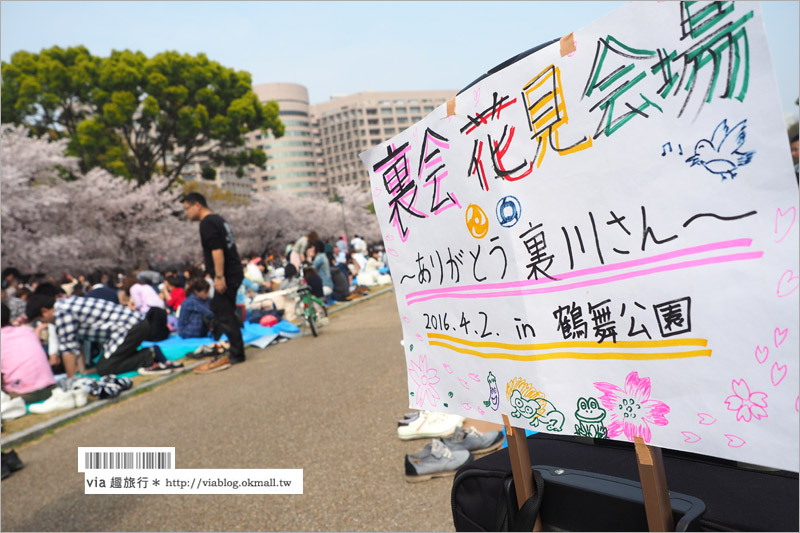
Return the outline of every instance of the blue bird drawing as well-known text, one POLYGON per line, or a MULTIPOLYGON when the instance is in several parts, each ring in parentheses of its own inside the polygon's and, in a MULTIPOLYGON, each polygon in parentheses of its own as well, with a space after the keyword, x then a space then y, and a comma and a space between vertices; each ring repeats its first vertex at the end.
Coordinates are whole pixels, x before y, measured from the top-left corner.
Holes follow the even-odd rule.
POLYGON ((693 166, 700 164, 710 173, 720 175, 723 181, 728 178, 732 179, 736 177, 736 169, 749 163, 756 151, 740 151, 746 139, 746 118, 732 128, 728 127, 726 118, 716 128, 710 140, 702 139, 696 143, 693 155, 685 161, 693 166))

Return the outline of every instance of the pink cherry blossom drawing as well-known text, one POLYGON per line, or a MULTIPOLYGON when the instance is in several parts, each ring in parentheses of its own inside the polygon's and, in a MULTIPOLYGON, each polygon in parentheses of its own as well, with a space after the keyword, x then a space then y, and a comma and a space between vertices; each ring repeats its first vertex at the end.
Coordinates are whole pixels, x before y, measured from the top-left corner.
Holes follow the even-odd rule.
POLYGON ((426 355, 420 354, 418 362, 411 360, 411 366, 408 370, 412 380, 417 387, 415 395, 417 406, 423 406, 426 401, 430 403, 432 407, 436 407, 436 402, 440 397, 434 386, 439 383, 440 379, 436 369, 428 367, 427 359, 426 355))
POLYGON ((697 413, 697 414, 700 419, 699 423, 702 425, 710 425, 714 424, 717 420, 716 418, 711 415, 707 413, 697 413))
POLYGON ((453 374, 453 370, 451 366, 446 363, 443 363, 443 367, 447 372, 449 374, 453 374))
POLYGON ((467 381, 461 378, 458 378, 459 383, 467 390, 469 390, 469 385, 467 381))
POLYGON ((785 378, 787 373, 787 365, 780 365, 776 362, 774 362, 771 369, 771 380, 773 385, 776 386, 780 384, 785 378))
POLYGON ((781 330, 780 328, 776 327, 774 331, 774 337, 775 347, 777 348, 783 343, 786 338, 788 334, 788 329, 781 330))
POLYGON ((762 392, 755 392, 751 393, 750 389, 745 380, 732 380, 732 389, 734 394, 725 399, 728 410, 736 412, 736 421, 750 422, 754 418, 757 420, 768 417, 767 413, 765 409, 768 405, 766 399, 768 395, 762 392))
POLYGON ((468 411, 472 409, 472 407, 469 403, 465 402, 461 404, 462 408, 468 411))
POLYGON ((739 448, 746 444, 746 441, 740 437, 732 434, 723 434, 728 440, 728 446, 734 448, 739 448))
POLYGON ((476 382, 480 382, 480 376, 474 373, 469 373, 468 376, 471 379, 476 382))
POLYGON ((784 212, 781 208, 777 208, 775 220, 775 227, 774 232, 777 236, 780 232, 779 225, 783 221, 785 216, 791 213, 792 216, 790 221, 789 221, 785 231, 780 239, 773 241, 779 243, 783 241, 788 235, 793 226, 796 219, 797 213, 796 209, 793 205, 784 212))
POLYGON ((607 411, 610 423, 607 423, 608 437, 613 438, 623 433, 629 441, 634 442, 634 437, 639 436, 647 442, 651 441, 651 430, 649 424, 665 426, 669 423, 665 416, 670 412, 669 406, 658 400, 650 399, 651 387, 650 378, 639 378, 638 372, 632 372, 627 375, 623 389, 613 384, 605 382, 595 382, 594 386, 603 394, 599 399, 607 411))
POLYGON ((769 346, 757 346, 755 352, 755 357, 759 364, 763 364, 767 359, 769 355, 769 346))
POLYGON ((685 438, 684 442, 686 443, 693 444, 699 442, 701 439, 701 437, 694 433, 689 431, 681 431, 682 435, 687 438, 685 438))

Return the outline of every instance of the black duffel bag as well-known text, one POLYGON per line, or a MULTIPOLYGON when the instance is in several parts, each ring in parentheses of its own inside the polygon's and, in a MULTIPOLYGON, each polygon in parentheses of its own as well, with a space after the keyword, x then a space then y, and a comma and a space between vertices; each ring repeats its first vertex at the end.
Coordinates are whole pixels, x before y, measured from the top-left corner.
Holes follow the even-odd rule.
MULTIPOLYGON (((540 513, 544 530, 647 530, 634 444, 610 440, 540 434, 527 438, 538 491, 538 501, 529 500, 522 508, 518 509, 507 448, 461 467, 454 480, 451 497, 454 524, 457 531, 531 531, 536 515, 540 513)), ((743 466, 732 461, 672 450, 662 449, 664 463, 676 530, 729 531, 798 531, 798 473, 759 469, 743 466)))

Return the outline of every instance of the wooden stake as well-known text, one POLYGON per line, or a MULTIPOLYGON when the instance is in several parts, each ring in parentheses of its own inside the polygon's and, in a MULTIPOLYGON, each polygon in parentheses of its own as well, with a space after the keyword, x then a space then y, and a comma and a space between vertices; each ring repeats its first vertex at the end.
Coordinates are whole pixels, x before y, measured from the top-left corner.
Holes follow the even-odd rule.
MULTIPOLYGON (((536 494, 536 487, 534 482, 530 456, 528 449, 525 430, 520 428, 516 428, 511 426, 507 415, 502 415, 506 432, 508 448, 518 505, 520 509, 528 499, 536 494)), ((537 516, 533 531, 537 532, 542 530, 541 516, 537 516)))
POLYGON ((641 437, 634 437, 635 448, 649 531, 674 531, 674 524, 662 455, 660 448, 647 445, 641 437))

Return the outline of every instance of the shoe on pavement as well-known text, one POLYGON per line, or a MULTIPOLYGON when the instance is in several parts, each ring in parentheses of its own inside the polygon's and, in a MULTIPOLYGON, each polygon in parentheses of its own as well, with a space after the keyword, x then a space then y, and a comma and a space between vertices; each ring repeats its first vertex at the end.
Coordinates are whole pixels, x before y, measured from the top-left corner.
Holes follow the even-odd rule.
POLYGON ((41 403, 36 403, 29 406, 28 408, 31 413, 40 414, 61 410, 71 409, 76 407, 75 397, 72 391, 65 391, 58 386, 51 391, 51 395, 48 399, 41 403))
POLYGON ((166 367, 176 371, 184 368, 184 364, 177 362, 168 360, 164 363, 161 363, 166 367))
POLYGON ((463 423, 465 419, 461 416, 444 413, 422 412, 417 419, 411 421, 406 425, 399 425, 397 429, 398 437, 402 440, 408 440, 424 438, 443 437, 451 435, 454 431, 456 427, 460 427, 463 423))
POLYGON ((69 391, 73 396, 76 407, 81 407, 85 406, 88 402, 88 396, 84 388, 81 384, 74 384, 70 391, 69 391))
POLYGON ((213 355, 217 353, 218 344, 209 344, 198 347, 194 352, 187 354, 187 357, 194 359, 199 359, 207 357, 213 355))
POLYGON ((147 367, 143 367, 138 369, 139 375, 158 375, 169 374, 175 370, 164 363, 155 362, 147 367))
POLYGON ((0 398, 0 403, 2 410, 0 416, 3 420, 9 420, 21 417, 27 413, 25 401, 20 397, 11 398, 7 393, 2 392, 2 398, 0 398))
POLYGON ((195 373, 202 374, 207 374, 225 370, 231 367, 230 358, 226 355, 227 356, 217 357, 208 362, 201 365, 194 369, 195 373))
POLYGON ((437 477, 446 477, 454 474, 462 466, 472 460, 472 454, 466 450, 450 450, 440 439, 432 439, 431 443, 427 444, 418 454, 406 455, 405 463, 406 481, 411 482, 416 482, 431 479, 437 477))
POLYGON ((398 427, 401 426, 406 426, 408 425, 418 418, 422 414, 418 411, 406 413, 403 419, 399 419, 397 423, 398 427))
POLYGON ((499 431, 490 431, 482 434, 473 427, 466 429, 460 428, 456 428, 452 436, 442 439, 444 444, 452 450, 465 450, 469 451, 475 455, 481 455, 490 453, 502 447, 503 441, 503 433, 499 431))
POLYGON ((14 450, 10 450, 12 451, 2 453, 2 464, 8 467, 11 473, 17 471, 21 469, 25 466, 19 458, 17 454, 14 450))

